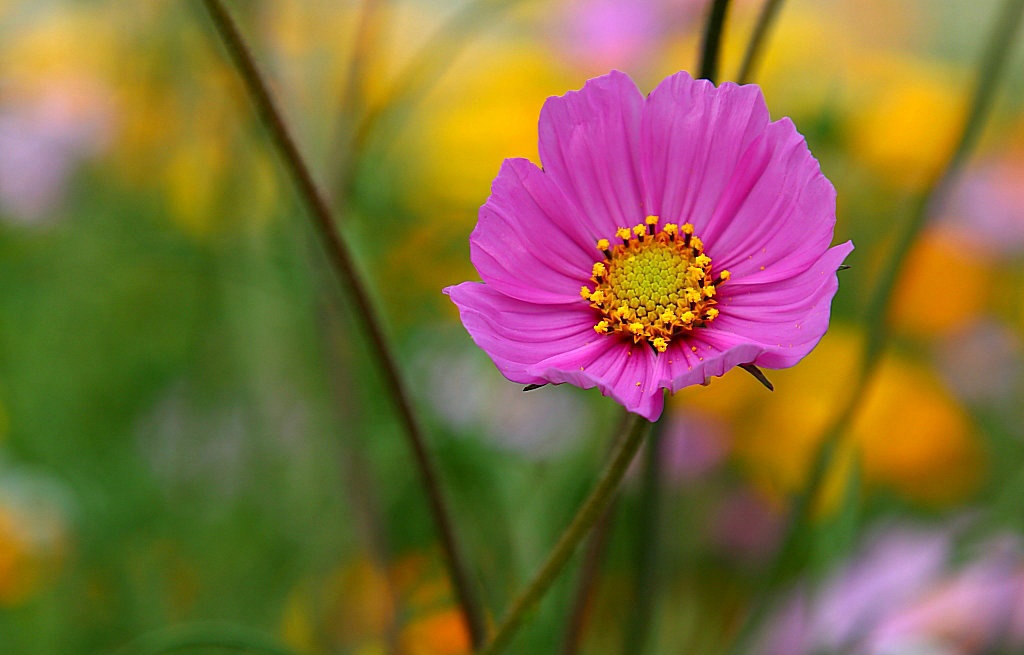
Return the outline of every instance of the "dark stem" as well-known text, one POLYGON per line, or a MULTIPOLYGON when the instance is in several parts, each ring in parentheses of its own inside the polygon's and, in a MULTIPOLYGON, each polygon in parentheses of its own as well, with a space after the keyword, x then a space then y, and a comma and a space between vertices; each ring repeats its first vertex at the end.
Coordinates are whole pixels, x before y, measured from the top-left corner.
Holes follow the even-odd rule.
POLYGON ((729 0, 713 0, 705 27, 702 41, 699 78, 707 79, 716 84, 717 82, 719 63, 719 55, 723 30, 729 4, 729 0))
POLYGON ((765 0, 744 55, 736 80, 740 84, 747 84, 753 76, 755 67, 759 62, 760 56, 763 51, 763 46, 768 32, 777 17, 782 4, 782 0, 765 0))
POLYGON ((496 631, 493 641, 482 651, 483 655, 494 655, 502 651, 517 631, 525 617, 541 599, 555 580, 584 537, 605 511, 643 440, 651 423, 637 415, 630 413, 625 426, 625 433, 619 440, 612 458, 602 473, 597 484, 527 587, 515 601, 496 631))
POLYGON ((369 292, 358 273, 349 250, 333 222, 331 210, 317 186, 236 25, 219 0, 202 0, 248 91, 250 96, 317 229, 330 260, 363 322, 371 352, 379 366, 412 450, 457 599, 465 619, 472 643, 477 647, 484 642, 486 634, 484 619, 457 541, 435 468, 426 447, 423 431, 414 413, 410 396, 399 374, 396 359, 385 337, 382 322, 373 306, 369 292))

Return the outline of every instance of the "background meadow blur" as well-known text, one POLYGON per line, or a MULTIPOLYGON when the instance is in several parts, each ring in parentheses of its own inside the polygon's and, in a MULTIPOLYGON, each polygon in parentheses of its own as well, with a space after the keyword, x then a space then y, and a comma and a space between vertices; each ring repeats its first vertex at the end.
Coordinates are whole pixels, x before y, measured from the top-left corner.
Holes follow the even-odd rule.
MULTIPOLYGON (((201 5, 194 2, 119 3, 0 0, 0 654, 106 654, 153 630, 200 621, 253 629, 299 653, 451 655, 469 652, 415 471, 360 329, 201 5)), ((892 342, 827 476, 803 561, 769 581, 791 494, 801 488, 815 447, 854 374, 864 342, 863 303, 915 194, 945 161, 959 130, 976 67, 1000 4, 992 0, 793 0, 784 4, 756 74, 774 118, 791 116, 840 194, 836 240, 857 243, 834 304, 832 328, 817 350, 793 370, 770 372, 774 394, 741 371, 677 394, 653 458, 641 454, 613 514, 581 653, 724 653, 748 606, 767 602, 753 653, 1008 653, 1024 648, 1024 48, 1016 49, 979 145, 945 200, 933 208, 898 279, 891 312, 892 342)), ((693 0, 571 0, 465 4, 447 0, 367 0, 360 2, 235 2, 232 7, 358 257, 421 410, 483 601, 496 619, 535 569, 596 477, 620 414, 599 394, 561 386, 523 394, 473 345, 441 287, 475 278, 466 240, 503 157, 536 155, 537 119, 542 102, 613 68, 627 71, 645 92, 676 69, 695 71, 706 3, 693 0)), ((514 643, 512 653, 555 653, 577 585, 574 563, 514 643)), ((726 25, 721 80, 734 77, 761 2, 735 0, 726 25)))

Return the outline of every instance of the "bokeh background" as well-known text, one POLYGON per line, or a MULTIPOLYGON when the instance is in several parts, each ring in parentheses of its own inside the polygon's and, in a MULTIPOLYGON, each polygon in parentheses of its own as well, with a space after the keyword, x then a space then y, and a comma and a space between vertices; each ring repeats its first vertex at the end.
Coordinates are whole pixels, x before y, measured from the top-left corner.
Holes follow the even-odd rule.
MULTIPOLYGON (((254 630, 298 653, 453 655, 469 652, 411 458, 359 326, 200 3, 0 0, 0 654, 107 654, 154 630, 203 622, 254 630)), ((742 371, 676 395, 660 438, 631 474, 608 525, 580 653, 725 653, 747 608, 765 608, 752 653, 1012 653, 1024 646, 1024 47, 1016 50, 977 149, 914 243, 892 297, 889 347, 830 468, 801 563, 770 579, 792 496, 802 485, 818 441, 854 377, 865 339, 864 302, 915 197, 946 160, 962 123, 975 70, 1000 4, 992 0, 793 0, 784 4, 756 74, 774 118, 791 116, 840 194, 836 240, 857 243, 834 304, 832 328, 817 350, 795 369, 769 373, 777 391, 769 393, 742 371)), ((579 0, 458 3, 447 0, 287 1, 231 5, 320 183, 328 190, 413 390, 484 602, 496 620, 541 560, 594 480, 619 420, 618 408, 596 393, 558 386, 523 394, 474 347, 440 288, 474 278, 466 240, 503 157, 536 157, 536 122, 542 102, 613 68, 627 71, 645 92, 677 69, 695 71, 706 3, 688 0, 579 0)), ((578 557, 513 645, 512 653, 556 653, 577 588, 578 557)), ((761 2, 736 0, 726 25, 721 80, 734 77, 761 2)))

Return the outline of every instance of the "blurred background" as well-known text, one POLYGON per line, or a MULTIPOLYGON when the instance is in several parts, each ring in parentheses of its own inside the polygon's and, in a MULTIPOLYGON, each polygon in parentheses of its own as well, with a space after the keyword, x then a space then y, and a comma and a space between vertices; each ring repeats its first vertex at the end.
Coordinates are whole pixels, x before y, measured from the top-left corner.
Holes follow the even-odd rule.
MULTIPOLYGON (((360 328, 201 4, 0 0, 0 654, 107 654, 154 630, 202 621, 252 629, 300 654, 451 655, 469 652, 410 455, 360 328)), ((857 243, 834 304, 832 328, 817 350, 795 369, 770 373, 773 395, 741 371, 677 394, 652 453, 641 455, 607 524, 579 653, 725 653, 748 607, 763 607, 751 653, 1012 653, 1024 646, 1024 48, 1016 49, 979 146, 916 240, 894 290, 890 346, 830 468, 801 564, 772 576, 791 496, 802 486, 813 452, 853 378, 867 333, 862 307, 912 199, 947 158, 962 122, 976 67, 1001 3, 990 0, 793 0, 784 4, 756 74, 774 118, 791 116, 840 194, 836 240, 857 243)), ((475 278, 466 240, 503 157, 536 156, 537 119, 542 102, 613 68, 627 71, 645 92, 677 69, 695 71, 707 3, 694 0, 576 0, 461 3, 447 0, 288 1, 235 3, 231 6, 358 258, 426 424, 474 577, 493 619, 498 618, 541 560, 592 484, 619 420, 618 408, 598 394, 561 386, 523 394, 473 345, 441 287, 475 278)), ((512 653, 557 652, 578 589, 578 557, 514 643, 512 653)), ((734 78, 762 2, 735 0, 727 22, 720 78, 734 78)))

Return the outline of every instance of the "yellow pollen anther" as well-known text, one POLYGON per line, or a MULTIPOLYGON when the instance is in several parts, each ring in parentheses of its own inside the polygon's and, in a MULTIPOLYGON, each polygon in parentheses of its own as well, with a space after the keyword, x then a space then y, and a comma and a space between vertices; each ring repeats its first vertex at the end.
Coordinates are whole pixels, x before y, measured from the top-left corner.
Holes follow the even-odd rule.
POLYGON ((719 275, 720 280, 723 281, 730 279, 732 273, 728 270, 722 270, 719 275))
POLYGON ((612 245, 608 239, 600 239, 595 243, 606 259, 592 264, 590 284, 581 288, 581 295, 595 312, 594 333, 630 340, 633 344, 647 343, 656 353, 664 353, 675 340, 684 339, 694 330, 700 329, 717 316, 715 286, 729 275, 711 278, 712 258, 703 253, 703 243, 693 235, 693 225, 666 223, 659 230, 660 216, 650 215, 631 228, 620 227, 614 232, 621 244, 612 245), (680 231, 686 236, 683 240, 675 237, 680 231))

